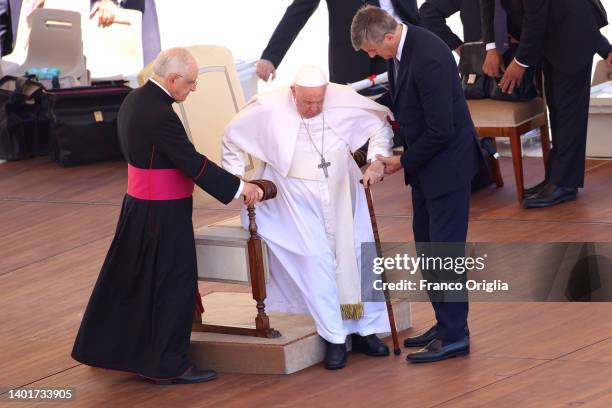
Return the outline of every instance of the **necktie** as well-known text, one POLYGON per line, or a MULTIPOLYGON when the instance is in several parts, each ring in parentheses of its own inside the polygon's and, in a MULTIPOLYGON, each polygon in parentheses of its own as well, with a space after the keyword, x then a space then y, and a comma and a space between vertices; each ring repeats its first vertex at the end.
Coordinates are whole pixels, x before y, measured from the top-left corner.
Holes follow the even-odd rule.
POLYGON ((394 68, 394 80, 396 84, 398 80, 398 74, 400 61, 395 57, 393 58, 394 68))

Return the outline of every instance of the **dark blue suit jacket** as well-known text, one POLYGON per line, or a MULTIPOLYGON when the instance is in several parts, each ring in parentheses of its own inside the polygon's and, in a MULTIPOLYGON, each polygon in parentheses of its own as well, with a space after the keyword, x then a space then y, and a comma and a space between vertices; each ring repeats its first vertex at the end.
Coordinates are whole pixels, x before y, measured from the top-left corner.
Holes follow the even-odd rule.
POLYGON ((391 88, 390 94, 393 113, 400 126, 400 133, 405 150, 401 157, 401 162, 405 172, 406 183, 421 189, 427 199, 438 197, 461 188, 466 188, 477 171, 482 159, 479 150, 476 132, 460 85, 457 67, 451 51, 445 43, 434 34, 420 27, 409 25, 399 67, 398 78, 394 78, 394 62, 390 60, 388 69, 391 88))

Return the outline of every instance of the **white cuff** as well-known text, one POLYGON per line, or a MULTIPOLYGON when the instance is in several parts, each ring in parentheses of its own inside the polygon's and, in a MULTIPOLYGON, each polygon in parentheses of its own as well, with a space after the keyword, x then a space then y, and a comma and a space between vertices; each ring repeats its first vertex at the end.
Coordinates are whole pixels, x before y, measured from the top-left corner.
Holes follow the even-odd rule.
POLYGON ((239 199, 242 194, 244 187, 244 181, 242 180, 240 180, 240 184, 236 193, 234 197, 234 199, 239 199))
POLYGON ((514 57, 514 61, 519 65, 524 68, 528 68, 529 66, 530 65, 526 65, 520 62, 515 58, 514 57))
POLYGON ((496 45, 495 42, 490 42, 492 43, 487 43, 486 46, 486 50, 488 51, 492 49, 496 49, 496 45))

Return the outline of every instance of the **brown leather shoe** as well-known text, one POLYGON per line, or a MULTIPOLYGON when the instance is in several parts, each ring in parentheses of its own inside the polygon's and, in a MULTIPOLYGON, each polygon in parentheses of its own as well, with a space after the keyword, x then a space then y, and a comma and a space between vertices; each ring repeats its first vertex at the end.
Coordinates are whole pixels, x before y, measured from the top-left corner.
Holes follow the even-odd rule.
POLYGON ((146 377, 141 375, 141 377, 158 385, 181 384, 188 384, 204 382, 212 380, 217 377, 217 373, 212 370, 197 370, 194 366, 190 366, 182 375, 175 377, 165 379, 157 378, 146 377))

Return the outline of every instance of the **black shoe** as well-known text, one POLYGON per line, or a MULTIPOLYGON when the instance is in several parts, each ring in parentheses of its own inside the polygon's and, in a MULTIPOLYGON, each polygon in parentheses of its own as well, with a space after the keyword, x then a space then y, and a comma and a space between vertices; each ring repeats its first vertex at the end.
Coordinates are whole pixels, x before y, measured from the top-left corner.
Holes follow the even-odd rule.
POLYGON ((532 187, 524 189, 524 196, 527 197, 538 193, 548 185, 548 182, 545 180, 532 187))
POLYGON ((340 369, 345 367, 347 359, 347 351, 345 343, 339 344, 331 343, 325 340, 326 346, 326 351, 325 355, 324 364, 325 368, 331 370, 340 369))
POLYGON ((435 325, 424 333, 420 335, 407 338, 404 342, 404 347, 421 347, 425 346, 435 339, 437 335, 437 326, 435 325))
MULTIPOLYGON (((423 347, 427 345, 432 341, 437 338, 437 325, 433 325, 429 330, 422 334, 417 336, 407 338, 404 342, 404 347, 423 347)), ((466 325, 465 330, 466 335, 469 339, 470 334, 469 329, 466 325)))
POLYGON ((568 187, 557 187, 551 184, 549 184, 536 194, 525 198, 523 202, 525 208, 541 208, 555 205, 566 202, 575 200, 577 195, 577 189, 568 187))
POLYGON ((352 338, 352 351, 356 352, 360 352, 365 354, 369 356, 379 357, 380 356, 389 356, 389 347, 380 339, 374 334, 366 336, 361 336, 353 333, 352 338))
POLYGON ((217 373, 212 370, 199 370, 192 366, 191 366, 180 376, 164 379, 141 376, 147 380, 159 385, 180 384, 187 384, 204 382, 212 380, 217 377, 217 373))
POLYGON ((411 353, 407 356, 407 361, 414 363, 425 363, 439 361, 458 356, 468 355, 470 351, 470 345, 469 338, 466 336, 461 340, 445 345, 444 346, 441 340, 437 339, 434 340, 422 349, 417 352, 411 353))

